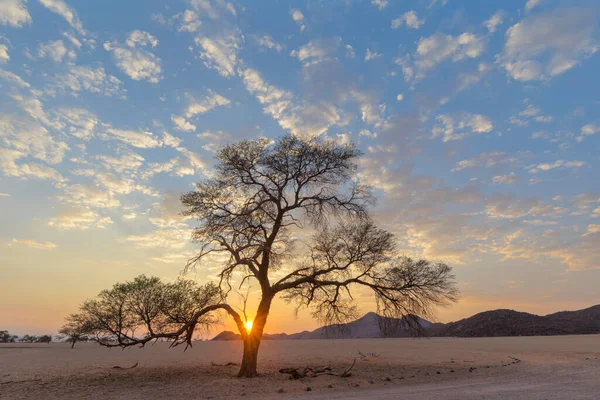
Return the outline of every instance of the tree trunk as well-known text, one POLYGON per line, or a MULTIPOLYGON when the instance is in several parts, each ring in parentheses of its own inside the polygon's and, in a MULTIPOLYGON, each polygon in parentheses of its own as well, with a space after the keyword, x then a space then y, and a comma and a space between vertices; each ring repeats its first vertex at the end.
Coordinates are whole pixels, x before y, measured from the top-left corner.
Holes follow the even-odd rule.
POLYGON ((273 296, 269 295, 264 295, 260 303, 257 312, 251 331, 246 334, 242 333, 244 349, 243 350, 243 357, 238 377, 254 377, 258 376, 257 369, 257 360, 258 352, 263 333, 264 327, 266 323, 273 296))

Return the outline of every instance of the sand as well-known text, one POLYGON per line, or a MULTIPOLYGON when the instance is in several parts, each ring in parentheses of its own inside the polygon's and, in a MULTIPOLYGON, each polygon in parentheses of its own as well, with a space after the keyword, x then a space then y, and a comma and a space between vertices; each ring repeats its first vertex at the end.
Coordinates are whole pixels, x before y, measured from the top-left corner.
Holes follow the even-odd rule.
POLYGON ((493 338, 376 339, 332 340, 266 341, 261 345, 259 359, 260 378, 240 379, 235 377, 238 366, 214 366, 210 363, 240 362, 241 342, 199 342, 185 352, 182 347, 171 349, 164 342, 141 349, 107 349, 91 343, 78 344, 73 350, 66 344, 0 344, 0 399, 144 399, 155 398, 184 399, 233 398, 256 399, 381 399, 600 399, 600 335, 580 336, 493 338), (278 368, 328 365, 337 370, 345 370, 357 358, 350 378, 330 376, 289 380, 287 375, 278 373, 278 368), (138 363, 135 369, 113 369, 114 366, 128 367, 138 363), (367 357, 359 357, 359 351, 367 357))

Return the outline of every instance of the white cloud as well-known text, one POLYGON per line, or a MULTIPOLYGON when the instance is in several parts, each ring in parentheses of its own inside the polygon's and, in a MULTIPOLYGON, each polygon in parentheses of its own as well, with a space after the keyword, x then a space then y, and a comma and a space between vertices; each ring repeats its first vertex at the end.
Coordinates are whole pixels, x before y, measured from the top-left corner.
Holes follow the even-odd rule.
POLYGON ((41 242, 33 240, 21 239, 12 238, 12 243, 15 244, 21 244, 34 249, 47 250, 53 249, 57 247, 58 246, 54 243, 49 241, 41 242))
POLYGON ((113 223, 110 217, 101 217, 98 212, 86 208, 80 207, 64 206, 59 211, 56 217, 51 218, 48 223, 49 226, 62 230, 86 230, 93 226, 99 228, 103 228, 113 223))
POLYGON ((291 9, 290 14, 292 18, 300 28, 302 32, 305 28, 304 21, 305 17, 301 11, 296 9, 291 9))
POLYGON ((490 33, 494 33, 500 25, 502 25, 505 15, 506 14, 502 11, 498 11, 482 24, 487 28, 490 33))
POLYGON ((92 208, 113 208, 121 206, 119 200, 114 197, 114 193, 99 187, 79 184, 76 184, 65 187, 65 194, 56 198, 62 201, 79 207, 92 208))
POLYGON ((78 108, 61 108, 56 113, 58 120, 64 124, 70 134, 82 140, 90 140, 95 135, 99 120, 95 115, 84 109, 78 108))
POLYGON ((574 169, 582 167, 587 164, 583 161, 572 161, 558 160, 552 163, 541 163, 536 165, 532 165, 525 168, 531 173, 536 173, 543 172, 558 168, 570 168, 574 169))
POLYGON ((386 0, 371 0, 371 4, 376 6, 381 10, 382 10, 388 6, 389 2, 386 0))
POLYGON ((51 164, 56 164, 62 161, 66 152, 69 148, 67 144, 56 140, 47 130, 36 121, 29 118, 19 117, 14 115, 0 114, 0 143, 4 146, 15 151, 20 154, 19 158, 28 156, 36 158, 51 164))
POLYGON ((402 94, 398 94, 396 97, 397 101, 403 101, 404 97, 404 95, 402 94))
POLYGON ((190 118, 198 114, 203 114, 217 107, 222 106, 226 106, 231 104, 230 100, 213 91, 209 91, 207 97, 199 101, 193 99, 188 106, 185 111, 185 117, 190 118))
POLYGON ((26 1, 24 0, 2 0, 0 3, 0 25, 5 25, 17 28, 22 27, 31 23, 32 19, 25 5, 26 1))
POLYGON ((543 0, 527 0, 526 4, 525 5, 525 10, 526 12, 530 12, 532 9, 541 4, 543 0))
POLYGON ((2 44, 0 44, 0 64, 8 62, 10 59, 10 57, 8 53, 8 48, 6 45, 2 44))
POLYGON ((145 131, 125 130, 111 128, 107 128, 107 132, 111 134, 114 138, 119 140, 134 147, 141 148, 153 148, 161 146, 161 142, 150 132, 145 131))
MULTIPOLYGON (((437 33, 432 36, 426 38, 422 38, 418 41, 416 54, 414 63, 418 70, 417 78, 422 78, 425 72, 440 63, 450 58, 455 62, 468 58, 476 58, 480 56, 485 49, 485 38, 467 32, 457 36, 437 33)), ((398 62, 403 60, 396 60, 398 62)))
POLYGON ((548 79, 565 72, 577 65, 597 51, 599 47, 594 35, 596 19, 592 14, 582 9, 562 9, 553 12, 529 17, 514 25, 507 31, 505 47, 502 54, 498 57, 498 61, 513 79, 524 81, 548 79))
POLYGON ((196 126, 187 121, 184 117, 175 115, 171 115, 171 119, 174 124, 175 124, 176 128, 177 129, 183 131, 194 131, 196 130, 196 126))
POLYGON ((40 3, 51 11, 63 17, 76 31, 82 35, 85 35, 86 33, 78 16, 76 11, 70 8, 64 1, 60 0, 39 0, 40 3))
POLYGON ((266 48, 276 50, 277 52, 281 52, 282 51, 284 47, 280 44, 275 41, 270 35, 264 34, 266 35, 258 36, 254 36, 254 38, 259 46, 266 47, 266 48))
POLYGON ((149 46, 153 48, 157 46, 158 40, 148 32, 137 30, 131 32, 124 45, 117 42, 106 42, 104 45, 105 50, 111 52, 119 69, 134 80, 146 80, 152 83, 158 83, 162 78, 161 74, 162 70, 161 65, 161 59, 152 53, 142 48, 149 46))
POLYGON ((66 55, 71 60, 75 59, 76 55, 74 51, 69 51, 62 40, 57 40, 55 41, 51 41, 45 44, 40 44, 38 48, 38 57, 43 58, 47 58, 51 59, 57 63, 61 63, 66 55))
POLYGON ((69 92, 72 96, 78 97, 80 91, 85 91, 106 96, 125 96, 125 90, 121 88, 122 82, 117 78, 111 75, 107 75, 103 67, 95 68, 91 67, 71 65, 66 73, 56 76, 53 82, 45 90, 48 95, 54 96, 57 92, 64 93, 69 92))
POLYGON ((382 56, 382 54, 381 53, 373 52, 368 48, 367 47, 365 58, 366 61, 369 61, 382 56))
POLYGON ((404 25, 410 28, 415 29, 419 29, 425 22, 425 20, 420 20, 417 15, 415 11, 410 11, 397 18, 393 20, 391 25, 392 29, 397 29, 404 25))
POLYGON ((433 137, 443 136, 443 141, 460 140, 471 134, 478 134, 491 132, 493 128, 492 122, 485 116, 477 114, 463 114, 458 121, 448 115, 442 114, 437 117, 437 121, 441 122, 432 129, 433 137))
POLYGON ((600 132, 600 127, 599 127, 594 124, 588 124, 584 126, 583 126, 580 131, 581 135, 576 138, 577 142, 582 142, 585 138, 585 136, 590 136, 600 132))
POLYGON ((200 57, 207 68, 215 69, 222 77, 230 77, 235 75, 235 68, 238 62, 237 54, 241 47, 242 41, 239 32, 221 34, 215 37, 195 37, 195 43, 201 48, 200 57))
POLYGON ((487 73, 491 71, 492 67, 490 64, 484 63, 480 63, 476 71, 472 73, 463 73, 459 74, 458 79, 458 84, 457 89, 459 92, 465 90, 474 85, 478 83, 487 73))
POLYGON ((309 66, 315 63, 330 59, 333 53, 337 51, 341 43, 341 37, 332 37, 334 38, 318 39, 310 42, 305 45, 301 46, 296 50, 293 50, 290 54, 290 56, 298 58, 305 66, 309 66))
POLYGON ((344 47, 346 48, 346 56, 349 58, 355 58, 355 52, 352 46, 348 44, 344 47))
POLYGON ((494 176, 493 179, 493 183, 496 184, 510 184, 517 183, 518 179, 517 175, 513 172, 510 173, 505 175, 494 176))
POLYGON ((180 25, 178 28, 179 31, 191 32, 195 32, 199 29, 202 24, 197 13, 191 10, 187 10, 179 16, 180 20, 180 25))
POLYGON ((16 74, 0 69, 0 79, 2 79, 10 83, 19 87, 20 88, 29 88, 30 84, 26 82, 16 74))

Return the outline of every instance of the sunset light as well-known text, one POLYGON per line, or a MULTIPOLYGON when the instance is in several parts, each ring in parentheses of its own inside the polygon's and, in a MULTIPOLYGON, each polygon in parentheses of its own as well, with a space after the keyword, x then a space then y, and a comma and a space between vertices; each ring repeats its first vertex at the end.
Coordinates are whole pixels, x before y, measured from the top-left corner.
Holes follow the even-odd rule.
POLYGON ((249 320, 247 321, 246 321, 245 325, 247 332, 250 332, 252 330, 253 322, 254 321, 249 320))

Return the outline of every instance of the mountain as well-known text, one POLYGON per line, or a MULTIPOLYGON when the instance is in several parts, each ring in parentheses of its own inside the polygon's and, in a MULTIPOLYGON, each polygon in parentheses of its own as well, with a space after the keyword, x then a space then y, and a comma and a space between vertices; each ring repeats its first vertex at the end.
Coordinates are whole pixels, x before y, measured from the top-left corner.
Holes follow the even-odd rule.
POLYGON ((600 333, 600 305, 576 311, 565 311, 543 316, 503 309, 483 312, 459 321, 449 323, 436 329, 435 336, 476 337, 507 336, 537 336, 579 334, 591 334, 600 333))
MULTIPOLYGON (((542 316, 512 310, 504 309, 483 312, 462 320, 445 324, 431 322, 417 317, 420 324, 426 336, 463 337, 533 336, 561 335, 574 334, 600 334, 600 304, 586 309, 575 311, 564 311, 542 316)), ((326 327, 321 327, 313 331, 305 331, 293 334, 264 334, 263 340, 321 339, 326 338, 366 338, 407 337, 414 336, 414 331, 409 329, 405 320, 382 317, 371 311, 358 319, 345 325, 333 325, 326 327)), ((240 340, 240 335, 230 331, 223 331, 211 340, 240 340)))
MULTIPOLYGON (((313 331, 304 331, 293 334, 263 334, 263 340, 283 340, 306 339, 321 339, 328 338, 332 339, 351 338, 372 338, 395 337, 407 337, 414 336, 414 332, 410 330, 405 320, 383 317, 373 312, 369 312, 362 317, 345 325, 337 324, 318 328, 313 331)), ((216 336, 211 340, 241 340, 241 335, 228 331, 223 331, 216 336)), ((417 317, 421 327, 426 329, 434 325, 428 321, 417 317)))

